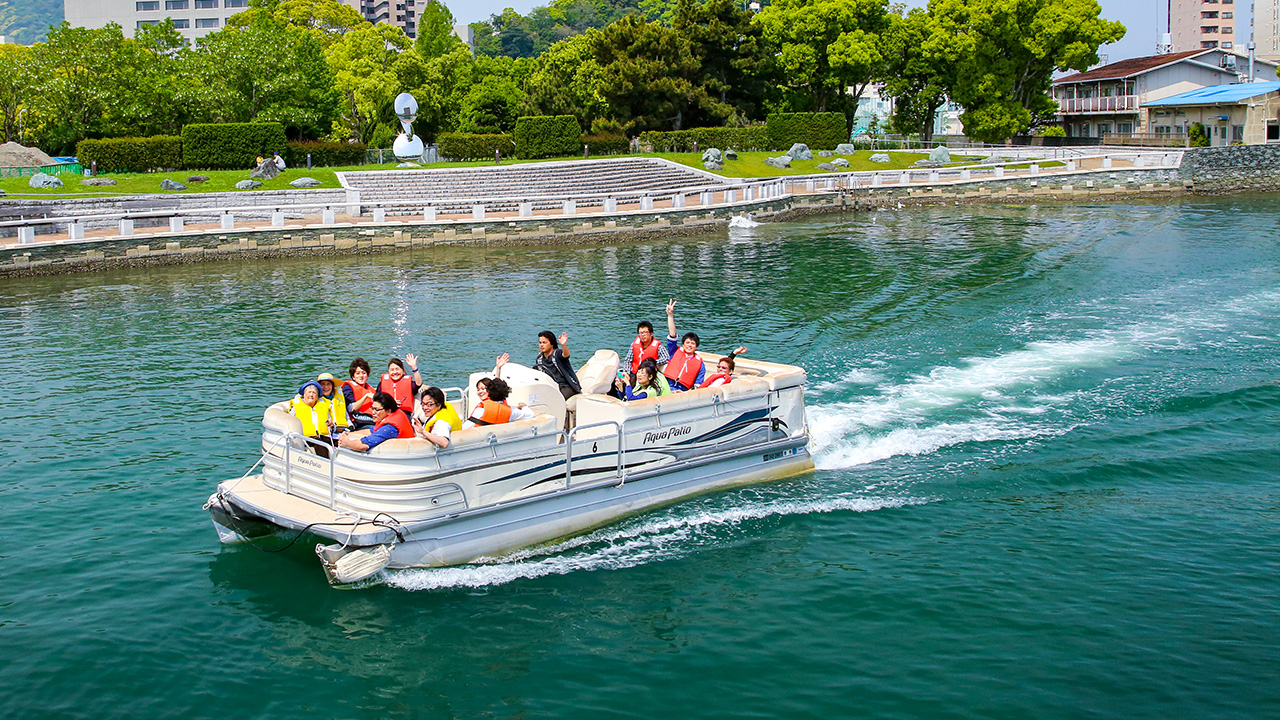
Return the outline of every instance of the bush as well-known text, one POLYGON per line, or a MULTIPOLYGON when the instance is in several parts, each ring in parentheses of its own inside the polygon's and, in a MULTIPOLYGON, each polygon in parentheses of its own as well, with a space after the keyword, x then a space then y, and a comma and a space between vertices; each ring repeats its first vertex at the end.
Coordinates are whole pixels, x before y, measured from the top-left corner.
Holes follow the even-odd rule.
POLYGON ((99 173, 140 172, 177 169, 183 167, 182 138, 175 136, 155 136, 146 138, 123 138, 92 140, 83 140, 77 145, 76 154, 82 166, 87 169, 95 162, 99 173))
POLYGON ((588 146, 591 155, 625 154, 630 151, 630 141, 625 135, 608 133, 590 135, 582 137, 582 143, 588 146))
POLYGON ((1045 126, 1037 129, 1034 134, 1043 137, 1066 137, 1065 129, 1060 126, 1055 125, 1051 126, 1045 126))
POLYGON ((362 143, 328 142, 288 142, 285 150, 282 154, 289 167, 305 168, 307 163, 307 155, 311 154, 312 167, 350 166, 364 164, 366 146, 362 143))
POLYGON ((766 125, 754 125, 743 127, 707 127, 676 131, 648 131, 640 134, 641 144, 652 146, 655 152, 692 152, 696 149, 700 151, 713 147, 723 150, 730 149, 741 151, 750 151, 771 149, 766 125))
POLYGON ((1201 122, 1195 122, 1188 129, 1188 143, 1189 147, 1208 147, 1210 143, 1205 127, 1201 122))
POLYGON ((268 156, 275 151, 284 152, 287 148, 284 126, 279 123, 226 123, 222 124, 195 124, 184 126, 182 133, 183 164, 188 169, 245 169, 254 167, 256 156, 268 156))
POLYGON ((493 159, 497 150, 504 156, 511 156, 513 149, 513 136, 508 134, 480 134, 444 133, 437 137, 438 149, 441 157, 456 161, 493 159))
POLYGON ((787 150, 795 143, 802 143, 814 150, 833 150, 837 145, 848 141, 849 135, 846 116, 841 113, 776 113, 768 116, 767 125, 771 148, 778 150, 787 150))
POLYGON ((521 117, 516 120, 514 131, 515 150, 518 157, 525 159, 552 157, 572 156, 581 151, 580 141, 582 135, 581 128, 574 116, 562 115, 560 116, 531 116, 521 117))

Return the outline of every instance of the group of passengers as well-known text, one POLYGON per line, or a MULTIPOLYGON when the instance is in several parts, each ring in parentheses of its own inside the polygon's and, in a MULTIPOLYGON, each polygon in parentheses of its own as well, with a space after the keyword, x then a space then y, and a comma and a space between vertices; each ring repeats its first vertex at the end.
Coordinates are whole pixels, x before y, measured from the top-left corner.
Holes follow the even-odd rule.
MULTIPOLYGON (((391 358, 377 385, 370 385, 371 367, 362 357, 349 364, 349 379, 339 384, 331 373, 321 373, 316 380, 303 383, 290 408, 302 425, 303 434, 352 450, 366 451, 389 439, 422 438, 442 449, 449 447, 452 431, 534 418, 536 413, 522 402, 513 407, 507 401, 512 388, 502 377, 502 369, 510 360, 509 353, 497 357, 494 377, 481 378, 476 384, 478 403, 465 421, 440 388, 424 385, 416 354, 408 353, 404 360, 391 358)), ((747 350, 741 346, 717 362, 716 372, 709 374, 697 351, 701 340, 695 332, 687 332, 678 341, 674 313, 676 302, 673 298, 666 306, 668 335, 665 342, 656 338, 648 320, 637 324, 637 334, 624 358, 609 394, 623 400, 636 400, 699 388, 714 387, 730 382, 735 368, 734 358, 747 350)), ((580 382, 569 361, 568 335, 542 331, 538 337, 539 351, 531 367, 551 377, 566 400, 582 392, 580 382)))

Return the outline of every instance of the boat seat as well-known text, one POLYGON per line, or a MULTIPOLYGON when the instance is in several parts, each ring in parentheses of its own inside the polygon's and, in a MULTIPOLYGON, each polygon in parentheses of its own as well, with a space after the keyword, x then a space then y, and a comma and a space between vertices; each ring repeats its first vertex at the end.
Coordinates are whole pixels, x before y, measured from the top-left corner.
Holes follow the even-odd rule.
POLYGON ((716 387, 722 392, 725 400, 730 401, 745 396, 758 394, 773 389, 767 379, 762 377, 740 376, 735 375, 730 383, 716 387))
POLYGON ((587 394, 606 393, 612 384, 620 364, 620 359, 616 351, 606 349, 596 350, 593 355, 577 372, 578 379, 581 386, 582 393, 587 394))
POLYGON ((529 420, 477 427, 472 429, 451 432, 450 450, 489 444, 489 439, 491 435, 499 442, 524 436, 552 436, 559 428, 559 419, 555 416, 543 413, 529 420))

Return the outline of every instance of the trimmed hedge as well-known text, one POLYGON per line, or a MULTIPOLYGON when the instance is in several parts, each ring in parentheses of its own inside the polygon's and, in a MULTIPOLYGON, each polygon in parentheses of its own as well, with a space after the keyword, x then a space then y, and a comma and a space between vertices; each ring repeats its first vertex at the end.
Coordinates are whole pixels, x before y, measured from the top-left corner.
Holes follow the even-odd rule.
POLYGON ((695 146, 699 152, 708 148, 733 149, 740 151, 750 151, 771 149, 766 125, 753 125, 745 127, 707 127, 676 131, 646 131, 640 135, 640 142, 645 145, 651 145, 656 152, 694 152, 695 146))
POLYGON ((813 150, 834 150, 836 146, 849 141, 849 135, 846 116, 842 113, 773 113, 767 117, 768 134, 772 148, 778 150, 787 150, 795 143, 804 143, 813 150))
POLYGON ((529 116, 517 118, 514 129, 514 135, 516 155, 522 159, 573 156, 581 152, 581 128, 574 116, 562 115, 560 116, 529 116))
POLYGON ((183 167, 182 138, 175 136, 155 136, 144 138, 87 139, 77 145, 76 154, 83 168, 89 169, 95 161, 98 173, 130 172, 145 172, 153 170, 171 170, 183 167))
POLYGON ((588 146, 591 155, 626 154, 630 149, 630 140, 624 135, 609 133, 594 134, 582 137, 582 143, 588 146))
POLYGON ((317 142, 288 142, 285 150, 282 154, 289 168, 305 168, 307 164, 307 155, 310 153, 313 167, 324 167, 360 165, 364 163, 367 145, 360 143, 317 142))
POLYGON ((195 124, 184 126, 182 133, 182 154, 184 166, 189 169, 246 169, 255 167, 255 158, 260 155, 265 157, 276 151, 284 152, 288 149, 283 125, 279 123, 224 123, 220 124, 195 124))
POLYGON ((437 137, 438 150, 442 158, 458 161, 467 160, 482 160, 495 158, 495 150, 505 157, 511 156, 513 149, 513 137, 509 134, 483 134, 443 133, 437 137))

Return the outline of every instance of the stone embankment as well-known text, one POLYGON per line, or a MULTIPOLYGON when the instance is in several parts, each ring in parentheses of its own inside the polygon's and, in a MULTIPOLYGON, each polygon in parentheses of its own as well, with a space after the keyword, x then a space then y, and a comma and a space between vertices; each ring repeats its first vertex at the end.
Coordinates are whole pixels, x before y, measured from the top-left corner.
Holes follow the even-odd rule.
MULTIPOLYGON (((399 217, 382 208, 352 207, 350 191, 293 191, 251 201, 243 193, 233 196, 237 215, 253 222, 217 224, 215 214, 221 211, 217 196, 183 197, 189 222, 171 222, 169 231, 125 236, 99 220, 101 230, 32 243, 32 236, 0 239, 0 277, 53 274, 163 264, 178 264, 235 259, 393 252, 452 245, 609 244, 722 230, 734 215, 751 214, 755 219, 779 221, 806 215, 937 204, 1074 202, 1138 196, 1157 197, 1184 193, 1274 189, 1280 185, 1280 147, 1235 147, 1188 151, 1180 166, 1167 164, 1151 167, 1100 159, 1084 160, 1065 171, 995 173, 990 176, 946 180, 931 176, 925 181, 871 182, 851 177, 792 178, 734 190, 731 183, 672 196, 636 198, 634 202, 600 201, 597 207, 574 206, 571 200, 552 210, 529 202, 502 212, 484 210, 399 217), (322 222, 309 222, 287 208, 288 204, 331 204, 322 222), (192 209, 209 207, 208 217, 192 209)), ((120 212, 136 201, 163 216, 162 201, 120 198, 120 212)), ((52 212, 74 211, 74 200, 52 212)))

